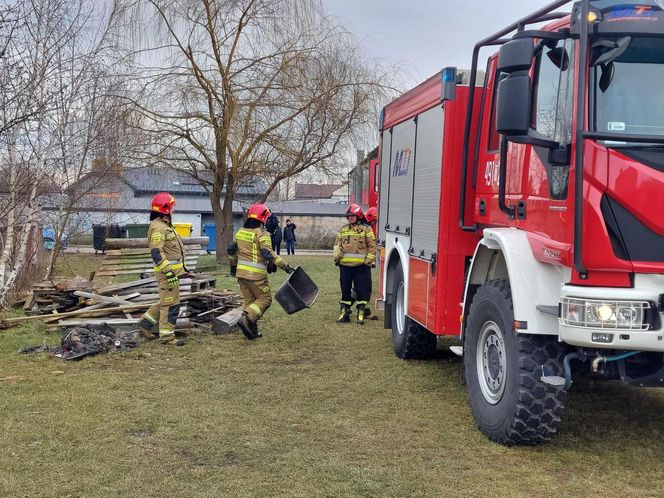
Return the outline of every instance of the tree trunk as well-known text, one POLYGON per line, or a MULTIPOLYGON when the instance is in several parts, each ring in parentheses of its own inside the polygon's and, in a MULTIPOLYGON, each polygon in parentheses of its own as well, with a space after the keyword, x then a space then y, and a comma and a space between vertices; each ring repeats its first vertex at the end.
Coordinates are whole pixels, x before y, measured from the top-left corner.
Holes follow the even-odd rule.
MULTIPOLYGON (((223 232, 221 238, 221 244, 217 245, 223 249, 224 261, 227 260, 227 255, 225 249, 233 240, 233 198, 233 194, 228 192, 224 199, 222 211, 223 221, 223 232)), ((217 253, 217 261, 219 261, 219 250, 217 253)))
POLYGON ((227 259, 226 247, 223 243, 223 237, 225 222, 224 214, 221 202, 222 201, 220 193, 213 189, 210 195, 211 206, 215 222, 216 248, 216 259, 217 263, 225 263, 227 259))

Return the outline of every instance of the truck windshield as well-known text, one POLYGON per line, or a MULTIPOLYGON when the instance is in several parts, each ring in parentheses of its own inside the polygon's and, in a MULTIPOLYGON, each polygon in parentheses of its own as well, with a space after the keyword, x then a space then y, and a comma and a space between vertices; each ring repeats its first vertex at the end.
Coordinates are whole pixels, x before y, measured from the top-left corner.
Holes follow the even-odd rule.
POLYGON ((642 147, 649 144, 620 142, 620 135, 649 135, 664 136, 664 38, 642 37, 621 37, 594 41, 591 58, 591 121, 594 131, 616 133, 616 141, 605 141, 606 145, 633 146, 642 147))

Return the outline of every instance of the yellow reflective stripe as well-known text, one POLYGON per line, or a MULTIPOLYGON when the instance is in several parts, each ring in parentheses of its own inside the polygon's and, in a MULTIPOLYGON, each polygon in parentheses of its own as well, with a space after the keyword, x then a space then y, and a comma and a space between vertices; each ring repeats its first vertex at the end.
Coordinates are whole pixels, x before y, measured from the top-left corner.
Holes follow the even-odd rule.
POLYGON ((353 236, 362 236, 363 234, 364 233, 359 233, 355 231, 341 231, 343 232, 339 232, 339 237, 344 238, 342 237, 353 236))
POLYGON ((366 301, 355 301, 356 305, 365 305, 369 303, 366 301))
POLYGON ((366 237, 371 239, 375 239, 375 237, 373 233, 373 231, 366 232, 366 237))
POLYGON ((252 272, 252 273, 263 274, 267 275, 267 271, 266 269, 262 269, 254 268, 253 267, 241 264, 237 264, 237 269, 238 271, 242 270, 252 272))
POLYGON ((248 308, 249 309, 253 310, 258 316, 259 318, 262 314, 262 311, 259 306, 253 303, 249 305, 248 308))
POLYGON ((366 258, 371 260, 375 260, 375 255, 373 254, 367 254, 366 258))
POLYGON ((175 333, 175 329, 160 327, 159 334, 160 338, 171 336, 173 336, 175 333))
POLYGON ((183 268, 184 264, 182 263, 171 264, 171 269, 174 269, 172 270, 183 268))
POLYGON ((157 324, 157 320, 150 315, 150 314, 146 312, 143 316, 143 318, 147 318, 146 319, 154 324, 157 324))
POLYGON ((278 265, 283 262, 283 259, 278 256, 277 256, 274 261, 275 264, 278 265))
POLYGON ((352 301, 346 301, 340 300, 340 304, 352 305, 352 301))
POLYGON ((269 245, 270 243, 271 245, 271 239, 270 235, 266 233, 267 234, 262 235, 259 240, 261 242, 263 242, 269 245))
POLYGON ((162 260, 163 261, 156 266, 160 269, 163 269, 167 267, 170 263, 170 261, 166 259, 162 260))
POLYGON ((362 263, 365 261, 365 258, 355 258, 343 257, 341 260, 342 263, 346 262, 347 263, 351 263, 355 262, 362 263))
POLYGON ((236 233, 236 240, 248 242, 252 242, 254 241, 255 233, 242 230, 241 230, 236 233))
POLYGON ((245 260, 239 260, 238 262, 243 265, 250 266, 254 268, 265 269, 267 268, 265 264, 262 263, 252 262, 245 260))

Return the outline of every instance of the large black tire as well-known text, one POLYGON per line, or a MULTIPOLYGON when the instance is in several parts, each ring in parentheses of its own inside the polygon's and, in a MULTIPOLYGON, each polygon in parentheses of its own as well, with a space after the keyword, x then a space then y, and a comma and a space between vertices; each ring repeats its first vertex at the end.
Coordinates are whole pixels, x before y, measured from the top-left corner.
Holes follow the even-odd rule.
POLYGON ((400 264, 396 270, 393 289, 391 312, 392 336, 395 353, 400 359, 426 359, 431 357, 435 353, 437 341, 436 336, 406 316, 405 289, 403 270, 400 264))
POLYGON ((517 334, 513 327, 514 320, 512 299, 509 281, 501 279, 487 282, 480 287, 474 297, 469 311, 464 340, 464 370, 471 411, 479 428, 490 440, 503 445, 529 445, 547 442, 555 435, 563 412, 567 391, 541 383, 542 365, 551 367, 554 375, 563 376, 564 347, 552 336, 517 334))

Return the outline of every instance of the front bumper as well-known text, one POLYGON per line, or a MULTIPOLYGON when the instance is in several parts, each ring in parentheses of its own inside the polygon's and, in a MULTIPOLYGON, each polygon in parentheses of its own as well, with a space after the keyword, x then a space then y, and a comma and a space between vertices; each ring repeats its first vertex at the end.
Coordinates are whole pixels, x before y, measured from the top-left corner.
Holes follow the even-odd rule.
MULTIPOLYGON (((571 345, 583 347, 622 350, 631 350, 664 352, 664 313, 654 311, 660 316, 656 327, 649 330, 619 329, 612 329, 587 326, 574 326, 565 324, 561 319, 559 325, 559 336, 560 340, 571 345), (593 339, 593 334, 612 334, 611 342, 601 342, 593 339)), ((664 292, 664 275, 654 275, 636 274, 633 288, 586 287, 570 285, 562 285, 561 292, 561 298, 618 301, 645 301, 653 303, 660 303, 660 297, 664 292)))

